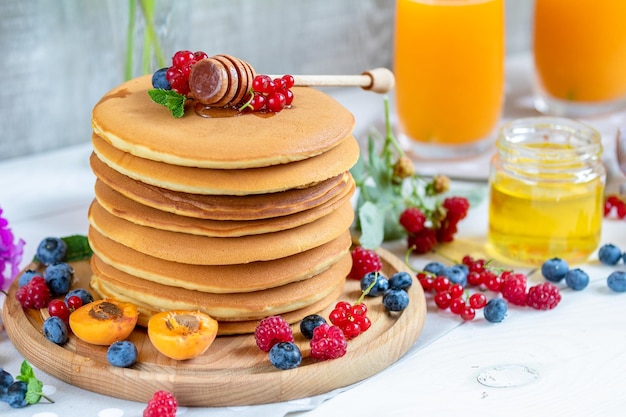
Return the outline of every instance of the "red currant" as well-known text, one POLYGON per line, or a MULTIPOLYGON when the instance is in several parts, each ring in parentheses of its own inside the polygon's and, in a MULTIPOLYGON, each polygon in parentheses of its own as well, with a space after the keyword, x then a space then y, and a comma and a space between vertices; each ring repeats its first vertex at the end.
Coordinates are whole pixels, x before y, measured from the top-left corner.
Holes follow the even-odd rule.
POLYGON ((443 276, 438 276, 434 279, 433 284, 433 289, 438 293, 446 291, 450 288, 451 283, 450 281, 447 277, 443 276))
POLYGON ((474 319, 476 314, 475 309, 469 306, 466 306, 460 315, 462 319, 466 321, 470 321, 474 319))
POLYGON ((475 293, 470 296, 469 300, 469 304, 472 308, 476 309, 480 309, 484 307, 485 306, 487 301, 485 295, 479 293, 475 293))
POLYGON ((194 55, 194 59, 197 61, 208 58, 208 56, 205 52, 201 51, 197 51, 192 55, 194 55))
POLYGON ((73 311, 79 308, 83 305, 83 301, 82 300, 79 296, 73 295, 74 296, 70 296, 67 300, 67 305, 71 311, 73 311))
POLYGON ((289 74, 285 74, 282 78, 286 89, 290 89, 294 86, 295 82, 294 78, 293 76, 289 74))
POLYGON ((275 112, 279 112, 285 107, 286 99, 284 94, 279 92, 273 92, 268 95, 266 103, 266 106, 269 111, 275 112))
POLYGON ((454 299, 459 298, 463 296, 464 292, 464 287, 460 284, 452 284, 448 290, 453 300, 454 299))
POLYGON ((186 50, 180 50, 182 51, 177 51, 174 55, 172 59, 172 65, 175 67, 182 68, 186 64, 191 63, 189 62, 195 61, 195 56, 193 52, 186 50))
POLYGON ((450 305, 452 301, 452 298, 448 291, 441 291, 436 294, 434 298, 435 304, 441 309, 447 309, 450 305))
POLYGON ((294 97, 294 95, 292 91, 290 90, 286 90, 284 94, 285 94, 285 106, 290 106, 293 101, 294 97))
POLYGON ((422 272, 419 272, 416 277, 421 285, 425 293, 426 292, 430 292, 433 288, 433 279, 431 278, 426 274, 422 272))
POLYGON ((69 320, 70 310, 65 302, 61 299, 52 299, 48 304, 48 312, 50 316, 54 316, 58 317, 62 320, 67 323, 69 320))
POLYGON ((254 94, 250 102, 250 104, 252 111, 258 111, 262 110, 265 106, 266 100, 264 95, 259 93, 254 93, 254 94))
POLYGON ((465 309, 466 305, 465 301, 461 298, 456 298, 451 301, 449 307, 451 312, 455 314, 461 314, 461 312, 465 309))

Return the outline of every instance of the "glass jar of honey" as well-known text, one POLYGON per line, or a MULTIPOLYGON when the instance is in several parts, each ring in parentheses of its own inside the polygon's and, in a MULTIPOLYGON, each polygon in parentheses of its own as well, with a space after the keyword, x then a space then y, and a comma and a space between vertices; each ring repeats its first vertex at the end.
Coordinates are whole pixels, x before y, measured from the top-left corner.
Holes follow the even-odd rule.
POLYGON ((600 241, 603 215, 603 197, 606 174, 601 158, 603 148, 600 134, 594 129, 584 124, 565 118, 538 117, 514 120, 502 126, 496 143, 497 151, 492 159, 489 180, 490 187, 488 240, 490 249, 496 257, 529 265, 538 265, 553 257, 558 257, 572 263, 582 262, 596 249, 600 241))

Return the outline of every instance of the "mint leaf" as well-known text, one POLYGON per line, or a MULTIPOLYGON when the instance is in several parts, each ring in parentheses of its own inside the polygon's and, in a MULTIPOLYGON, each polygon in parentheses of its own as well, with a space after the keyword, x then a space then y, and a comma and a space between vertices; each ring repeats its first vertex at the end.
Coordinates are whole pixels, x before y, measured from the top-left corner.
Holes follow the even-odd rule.
POLYGON ((186 101, 186 97, 172 90, 157 89, 147 90, 151 99, 156 103, 164 106, 168 108, 174 117, 179 118, 183 116, 185 110, 184 106, 186 101))
POLYGON ((39 402, 42 396, 43 383, 37 379, 33 377, 28 380, 27 385, 27 391, 25 397, 26 402, 29 404, 35 404, 39 402))
POLYGON ((48 397, 44 395, 42 391, 43 383, 35 377, 34 371, 30 364, 25 360, 21 363, 20 374, 16 376, 16 380, 28 383, 27 384, 27 391, 25 397, 26 402, 29 404, 35 404, 39 402, 42 397, 49 401, 49 402, 54 403, 54 401, 48 397))
POLYGON ((69 262, 78 261, 82 260, 89 259, 93 253, 88 241, 87 237, 83 235, 73 235, 69 236, 60 238, 65 242, 67 246, 67 250, 65 258, 65 262, 69 262))

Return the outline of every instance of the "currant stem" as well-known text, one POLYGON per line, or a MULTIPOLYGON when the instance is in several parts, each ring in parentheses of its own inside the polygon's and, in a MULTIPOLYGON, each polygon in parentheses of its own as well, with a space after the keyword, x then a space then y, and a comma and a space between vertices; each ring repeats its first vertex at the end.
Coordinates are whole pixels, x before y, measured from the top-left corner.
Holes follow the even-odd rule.
POLYGON ((376 283, 380 274, 379 273, 377 270, 375 273, 375 278, 365 290, 363 290, 361 295, 358 300, 357 299, 356 305, 361 304, 365 296, 369 293, 376 283))

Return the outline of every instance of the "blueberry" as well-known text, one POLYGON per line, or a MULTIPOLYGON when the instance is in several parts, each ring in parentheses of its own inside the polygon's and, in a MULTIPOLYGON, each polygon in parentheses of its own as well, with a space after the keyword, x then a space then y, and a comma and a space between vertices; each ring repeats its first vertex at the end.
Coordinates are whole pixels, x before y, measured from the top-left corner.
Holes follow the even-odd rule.
POLYGON ((27 400, 26 402, 27 383, 22 381, 15 381, 7 388, 6 397, 6 402, 13 408, 22 408, 28 405, 27 400))
POLYGON ((69 292, 74 275, 74 270, 72 266, 64 262, 60 262, 48 266, 44 272, 44 278, 52 296, 63 295, 69 292))
POLYGON ((442 275, 444 270, 447 269, 445 265, 439 262, 430 262, 423 267, 423 271, 431 273, 436 276, 442 275))
POLYGON ((452 283, 459 284, 466 287, 467 281, 468 270, 460 265, 454 265, 449 267, 444 270, 442 275, 446 276, 452 283))
POLYGON ((402 289, 406 290, 411 287, 412 283, 412 278, 410 274, 404 271, 400 271, 392 275, 389 279, 389 288, 402 289))
POLYGON ((62 239, 54 237, 47 237, 41 241, 38 247, 36 252, 36 256, 39 260, 39 261, 45 265, 49 265, 55 263, 63 261, 65 257, 67 249, 67 245, 62 239))
POLYGON ((588 286, 589 282, 589 277, 587 273, 577 267, 576 269, 569 270, 565 276, 565 279, 567 286, 576 291, 582 290, 588 286))
POLYGON ((613 271, 607 278, 607 284, 610 289, 616 292, 626 292, 626 271, 613 271))
POLYGON ((121 341, 117 341, 110 345, 107 351, 107 359, 110 364, 117 367, 128 367, 132 365, 136 362, 138 353, 136 347, 132 342, 125 340, 121 341))
POLYGON ((409 297, 407 292, 403 289, 399 289, 391 288, 384 293, 382 302, 386 310, 391 311, 401 311, 405 309, 409 303, 409 297))
POLYGON ((502 321, 505 317, 508 309, 508 305, 506 301, 502 298, 492 298, 485 306, 483 312, 486 320, 492 323, 498 323, 502 321))
POLYGON ((12 375, 8 372, 3 369, 0 369, 0 401, 4 401, 6 402, 8 400, 7 395, 7 390, 10 385, 14 382, 14 379, 12 375))
POLYGON ((94 299, 92 295, 86 290, 82 288, 78 288, 70 291, 65 296, 64 300, 67 304, 69 297, 73 296, 77 296, 82 300, 82 304, 85 305, 90 303, 94 301, 94 299))
POLYGON ((623 255, 621 251, 618 247, 613 244, 605 244, 598 250, 598 255, 600 262, 606 265, 615 265, 619 262, 623 255))
POLYGON ((272 365, 281 370, 293 369, 299 366, 302 360, 302 356, 298 347, 292 342, 280 342, 272 347, 269 352, 269 359, 272 365))
POLYGON ((368 272, 361 280, 360 285, 361 291, 365 291, 376 279, 376 283, 374 285, 369 291, 367 295, 372 297, 381 296, 389 287, 389 281, 385 276, 378 272, 368 272))
POLYGON ((67 326, 64 321, 60 318, 56 316, 51 316, 44 321, 43 326, 43 332, 45 337, 49 340, 56 344, 61 345, 68 341, 68 333, 67 326))
POLYGON ((19 287, 26 285, 34 276, 41 276, 41 274, 36 271, 30 269, 25 271, 20 275, 18 282, 19 287))
POLYGON ((300 323, 300 328, 302 335, 308 339, 313 339, 313 332, 315 328, 322 324, 328 323, 322 316, 315 314, 309 315, 302 319, 300 323))
POLYGON ((171 86, 167 80, 166 77, 166 73, 168 69, 167 66, 166 68, 162 68, 158 70, 153 74, 152 79, 152 84, 154 88, 158 89, 171 90, 171 86))
POLYGON ((541 269, 542 274, 546 280, 553 282, 559 282, 564 279, 566 275, 569 270, 569 264, 564 260, 556 257, 548 260, 543 263, 541 269))

